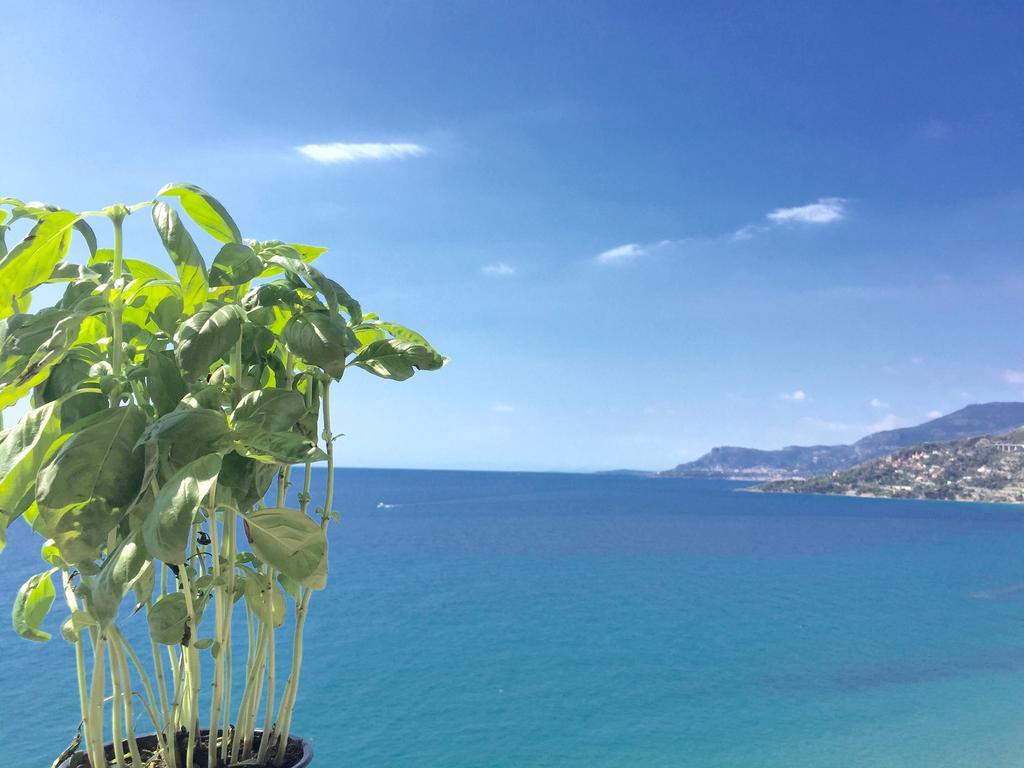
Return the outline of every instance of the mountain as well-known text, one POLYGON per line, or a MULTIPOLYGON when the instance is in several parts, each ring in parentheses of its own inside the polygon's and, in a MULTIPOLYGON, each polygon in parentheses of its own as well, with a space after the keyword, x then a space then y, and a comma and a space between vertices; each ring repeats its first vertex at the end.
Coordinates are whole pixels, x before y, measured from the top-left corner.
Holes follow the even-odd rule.
POLYGON ((777 450, 763 450, 728 446, 718 447, 696 460, 658 474, 663 477, 700 477, 763 480, 812 477, 850 468, 862 462, 882 457, 900 449, 928 442, 942 442, 1009 432, 1024 424, 1024 402, 994 402, 972 405, 916 426, 873 433, 849 445, 790 446, 777 450))
POLYGON ((950 442, 924 443, 914 447, 901 449, 884 458, 865 462, 853 468, 806 480, 782 480, 770 482, 753 489, 761 492, 847 495, 1017 503, 1024 502, 1024 428, 999 436, 974 437, 950 442))

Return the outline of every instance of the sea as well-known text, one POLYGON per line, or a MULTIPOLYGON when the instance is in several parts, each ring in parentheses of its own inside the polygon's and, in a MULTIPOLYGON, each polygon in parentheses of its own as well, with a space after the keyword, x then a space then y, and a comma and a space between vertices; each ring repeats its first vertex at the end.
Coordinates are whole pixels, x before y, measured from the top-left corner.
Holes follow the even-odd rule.
MULTIPOLYGON (((1024 512, 1015 506, 745 493, 737 483, 608 475, 374 470, 338 470, 336 507, 342 519, 330 529, 331 584, 311 602, 300 703, 293 729, 312 741, 315 765, 369 768, 741 768, 994 768, 1024 764, 1024 512)), ((0 630, 0 738, 4 768, 45 768, 70 739, 78 719, 71 650, 59 637, 55 615, 52 642, 37 645, 0 630)), ((34 535, 19 522, 0 558, 0 602, 10 605, 21 582, 40 568, 34 535)), ((143 616, 124 619, 131 632, 145 632, 143 616)), ((327 474, 314 470, 313 492, 321 491, 327 474)))

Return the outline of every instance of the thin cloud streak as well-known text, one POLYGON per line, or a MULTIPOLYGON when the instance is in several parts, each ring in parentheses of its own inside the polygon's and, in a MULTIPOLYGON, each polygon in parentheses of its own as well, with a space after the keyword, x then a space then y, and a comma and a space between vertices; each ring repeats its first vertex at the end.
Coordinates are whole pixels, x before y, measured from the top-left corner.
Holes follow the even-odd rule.
POLYGON ((507 277, 514 276, 517 271, 515 267, 502 262, 486 265, 481 268, 481 272, 485 275, 491 277, 507 277))
POLYGON ((332 164, 390 160, 421 156, 427 153, 428 149, 420 145, 412 143, 326 143, 324 144, 309 144, 297 147, 296 150, 305 157, 322 164, 332 164))
MULTIPOLYGON (((705 242, 727 241, 740 242, 751 240, 760 235, 778 228, 795 225, 825 225, 844 219, 846 215, 846 199, 839 197, 820 198, 815 202, 804 205, 786 208, 778 208, 765 215, 765 222, 744 225, 731 233, 705 238, 705 242)), ((627 243, 600 253, 596 258, 600 264, 623 264, 649 254, 655 248, 695 241, 686 239, 672 240, 665 239, 651 244, 627 243)))
POLYGON ((837 197, 820 198, 817 202, 800 206, 785 208, 779 208, 767 214, 767 219, 776 224, 800 223, 805 224, 825 224, 840 220, 845 217, 845 199, 837 197))
POLYGON ((640 256, 645 255, 648 251, 641 245, 634 243, 629 243, 606 250, 597 256, 597 261, 602 264, 621 264, 632 260, 640 256))

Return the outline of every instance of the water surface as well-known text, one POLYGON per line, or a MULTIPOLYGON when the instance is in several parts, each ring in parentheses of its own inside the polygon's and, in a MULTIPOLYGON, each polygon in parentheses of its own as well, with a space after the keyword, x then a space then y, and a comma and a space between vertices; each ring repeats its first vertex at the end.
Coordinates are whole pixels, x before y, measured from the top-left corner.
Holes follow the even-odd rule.
MULTIPOLYGON (((1017 507, 736 493, 736 484, 591 475, 344 470, 338 473, 342 522, 331 530, 332 585, 315 599, 309 624, 303 696, 295 727, 314 741, 318 764, 376 767, 697 766, 940 768, 1019 766, 1024 747, 1024 519, 1017 507)), ((28 738, 38 745, 39 760, 8 752, 6 768, 39 768, 66 744, 77 718, 70 648, 59 639, 37 646, 0 632, 0 745, 28 738)), ((37 569, 35 546, 20 523, 0 559, 0 601, 9 606, 19 584, 37 569)))

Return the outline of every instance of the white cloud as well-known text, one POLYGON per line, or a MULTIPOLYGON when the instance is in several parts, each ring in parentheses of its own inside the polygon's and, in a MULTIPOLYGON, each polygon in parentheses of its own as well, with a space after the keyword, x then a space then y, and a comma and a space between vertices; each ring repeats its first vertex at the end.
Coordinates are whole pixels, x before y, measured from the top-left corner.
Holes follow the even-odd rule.
POLYGON ((889 407, 889 404, 883 401, 878 398, 873 398, 869 403, 871 407, 878 409, 885 409, 889 407))
POLYGON ((931 410, 926 414, 928 419, 935 419, 940 417, 943 415, 942 411, 936 410, 931 410))
POLYGON ((320 163, 328 164, 386 160, 420 156, 428 152, 425 147, 412 143, 328 143, 324 144, 309 144, 297 147, 297 151, 308 158, 320 163))
POLYGON ((513 405, 506 403, 497 403, 492 406, 492 411, 499 413, 512 413, 516 411, 516 409, 513 405))
POLYGON ((817 202, 795 207, 777 209, 767 214, 767 218, 774 223, 779 224, 797 223, 810 224, 825 224, 840 220, 845 217, 845 199, 837 197, 820 198, 817 202))
POLYGON ((731 241, 738 242, 752 239, 755 235, 764 230, 764 227, 753 225, 747 225, 740 228, 733 233, 731 237, 731 241))
POLYGON ((797 389, 792 392, 779 394, 779 398, 786 401, 797 402, 801 402, 807 400, 807 395, 803 390, 797 389))
POLYGON ((612 248, 603 252, 597 256, 597 262, 604 264, 621 264, 648 253, 647 249, 636 243, 629 243, 612 248))
POLYGON ((485 275, 492 277, 508 277, 516 274, 516 268, 503 262, 497 262, 497 263, 486 265, 481 268, 481 272, 485 275))
POLYGON ((1018 370, 1007 370, 1003 372, 1002 377, 1006 383, 1017 385, 1024 384, 1024 371, 1018 370))

